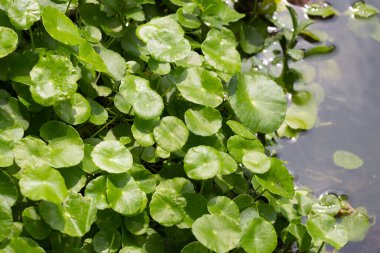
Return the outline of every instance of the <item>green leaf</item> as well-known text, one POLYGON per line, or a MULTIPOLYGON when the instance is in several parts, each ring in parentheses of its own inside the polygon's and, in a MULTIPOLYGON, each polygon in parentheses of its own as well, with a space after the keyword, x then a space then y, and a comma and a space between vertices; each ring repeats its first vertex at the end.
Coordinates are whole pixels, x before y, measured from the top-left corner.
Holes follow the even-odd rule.
POLYGON ((77 131, 72 127, 65 124, 61 122, 55 121, 47 121, 40 129, 40 135, 44 140, 48 142, 48 146, 50 151, 50 166, 55 168, 68 167, 74 166, 80 163, 84 156, 83 146, 83 142, 77 131))
POLYGON ((3 202, 0 202, 0 241, 2 241, 10 237, 10 236, 12 232, 12 222, 13 224, 12 210, 10 206, 5 201, 1 201, 3 202))
POLYGON ((191 243, 190 243, 185 246, 182 250, 181 253, 208 253, 210 252, 209 249, 202 245, 200 242, 196 241, 191 243))
POLYGON ((201 22, 195 14, 189 11, 184 8, 179 8, 176 13, 176 18, 177 20, 183 27, 191 29, 196 29, 200 27, 202 23, 201 22))
POLYGON ((294 186, 293 179, 286 168, 283 164, 282 161, 276 158, 271 158, 271 165, 270 170, 263 174, 256 174, 255 177, 258 182, 265 188, 271 192, 278 195, 282 196, 286 198, 292 198, 295 194, 294 190, 294 186))
POLYGON ((261 21, 256 21, 258 22, 253 23, 253 25, 246 24, 242 24, 240 30, 240 44, 244 52, 248 54, 252 54, 261 52, 264 49, 265 45, 265 40, 267 36, 266 30, 267 24, 261 21))
POLYGON ((164 106, 163 101, 160 95, 156 92, 152 90, 146 90, 146 91, 138 93, 136 100, 133 106, 134 111, 137 116, 143 119, 152 119, 160 116, 164 108, 164 106))
POLYGON ((316 214, 327 214, 331 216, 333 216, 337 215, 340 211, 342 206, 341 205, 341 201, 339 197, 337 195, 333 194, 325 194, 317 202, 312 205, 312 211, 316 214))
POLYGON ((50 202, 42 201, 40 205, 40 213, 43 218, 53 229, 58 230, 65 234, 75 237, 80 237, 87 233, 90 229, 96 218, 96 214, 97 210, 93 204, 92 200, 90 198, 84 197, 79 194, 71 194, 68 199, 58 205, 50 202))
MULTIPOLYGON (((107 66, 103 59, 106 57, 102 57, 97 53, 92 45, 86 41, 83 41, 79 46, 79 51, 76 55, 79 61, 93 67, 95 70, 101 72, 110 74, 107 68, 107 66)), ((99 87, 95 86, 95 87, 99 89, 99 87)), ((100 93, 98 90, 96 92, 100 93)))
POLYGON ((96 165, 95 164, 92 159, 91 154, 94 148, 94 146, 90 144, 86 143, 84 145, 84 156, 80 164, 79 165, 83 171, 91 174, 97 171, 100 171, 100 168, 96 165))
POLYGON ((106 176, 102 175, 90 181, 87 185, 85 191, 85 196, 92 199, 94 204, 98 210, 103 210, 110 207, 107 200, 106 191, 107 190, 106 185, 106 176))
POLYGON ((122 173, 128 171, 132 166, 133 159, 131 154, 129 150, 118 141, 104 141, 95 146, 95 147, 91 154, 92 159, 95 164, 101 169, 110 173, 122 173))
POLYGON ((146 212, 143 212, 135 216, 129 217, 124 218, 124 223, 128 231, 135 235, 141 235, 147 232, 149 225, 150 220, 149 217, 146 212))
POLYGON ((237 247, 241 237, 241 230, 240 226, 238 222, 224 215, 218 214, 212 214, 210 215, 204 215, 193 223, 192 231, 197 240, 209 249, 218 252, 227 252, 237 247))
POLYGON ((131 126, 131 131, 137 143, 143 147, 148 147, 154 145, 155 141, 153 135, 153 130, 155 126, 159 120, 156 118, 157 119, 148 120, 144 120, 137 117, 135 117, 132 127, 131 126))
POLYGON ((132 168, 128 171, 128 173, 135 181, 138 185, 141 190, 146 193, 151 193, 155 191, 156 185, 156 179, 154 174, 153 174, 143 166, 138 164, 133 164, 132 168))
POLYGON ((265 153, 257 152, 248 152, 243 156, 242 161, 243 165, 249 170, 254 173, 262 174, 267 172, 270 169, 271 165, 271 159, 264 154, 265 153))
POLYGON ((222 118, 218 110, 210 107, 204 107, 202 108, 198 108, 190 109, 185 112, 185 121, 190 131, 197 135, 204 136, 209 136, 213 135, 218 132, 222 125, 222 118))
POLYGON ((44 249, 39 246, 36 242, 31 239, 24 237, 12 237, 8 244, 3 248, 0 250, 3 252, 19 252, 38 253, 45 253, 44 249))
POLYGON ((224 152, 219 152, 221 156, 222 160, 222 165, 220 171, 217 173, 220 175, 227 175, 231 174, 237 170, 238 169, 238 165, 234 159, 231 156, 224 152))
POLYGON ((95 251, 103 253, 104 252, 113 253, 118 251, 121 245, 121 237, 120 233, 116 230, 112 228, 108 228, 106 229, 102 229, 94 235, 92 242, 95 251))
POLYGON ((89 25, 86 25, 81 27, 81 34, 88 42, 93 43, 95 44, 100 42, 102 38, 102 34, 100 30, 97 27, 89 25))
POLYGON ((77 93, 76 93, 68 100, 66 100, 54 106, 54 110, 55 112, 58 116, 60 118, 67 123, 72 125, 76 125, 81 124, 87 121, 91 115, 91 108, 89 103, 81 94, 77 93))
POLYGON ((237 221, 238 222, 240 222, 240 214, 239 209, 235 202, 230 199, 230 198, 223 196, 219 196, 213 198, 208 201, 207 206, 208 210, 210 214, 219 214, 224 215, 237 221))
POLYGON ((26 30, 30 28, 34 23, 35 22, 39 20, 41 15, 41 11, 39 3, 37 0, 14 0, 9 2, 11 3, 8 6, 8 16, 12 24, 18 29, 22 30, 26 30))
POLYGON ((22 213, 23 227, 25 228, 26 232, 34 238, 38 240, 41 240, 47 238, 50 234, 52 230, 51 229, 48 224, 45 223, 37 212, 37 210, 33 207, 27 207, 22 213))
POLYGON ((208 213, 207 206, 207 200, 203 195, 196 193, 184 193, 182 196, 185 198, 186 202, 186 206, 183 210, 184 212, 183 217, 183 221, 179 224, 176 225, 180 228, 191 228, 195 220, 199 218, 203 215, 208 213))
POLYGON ((96 47, 95 49, 103 61, 106 66, 107 70, 107 73, 113 78, 118 81, 120 81, 123 79, 126 69, 126 62, 124 58, 118 53, 114 51, 101 47, 96 47))
POLYGON ((306 226, 307 226, 307 230, 315 242, 318 240, 323 241, 331 245, 338 250, 345 245, 348 241, 347 232, 342 225, 337 225, 335 218, 329 215, 323 214, 318 214, 320 215, 313 216, 308 220, 306 226))
POLYGON ((74 167, 70 167, 62 168, 59 170, 65 181, 66 186, 69 190, 70 191, 75 192, 79 192, 86 185, 87 181, 87 174, 78 166, 72 166, 74 167))
POLYGON ((2 58, 13 52, 17 47, 18 43, 18 37, 17 33, 13 30, 9 28, 0 26, 0 32, 2 36, 0 38, 0 58, 2 58))
POLYGON ((255 132, 260 132, 269 133, 277 130, 284 120, 285 119, 287 104, 285 96, 280 86, 266 76, 261 74, 251 73, 246 73, 244 74, 239 74, 232 79, 230 83, 229 97, 230 105, 241 122, 255 132))
POLYGON ((256 137, 251 131, 251 130, 246 127, 242 124, 240 122, 232 120, 228 120, 226 123, 231 129, 234 133, 243 137, 247 139, 256 139, 256 137))
POLYGON ((147 198, 145 193, 140 189, 138 185, 132 177, 126 173, 121 174, 113 175, 108 175, 107 180, 107 199, 112 209, 124 215, 128 216, 132 216, 137 214, 141 212, 145 209, 147 202, 147 198))
POLYGON ((202 18, 206 25, 213 27, 221 27, 222 25, 226 25, 230 23, 230 22, 234 22, 244 17, 245 15, 237 12, 235 9, 230 7, 226 2, 219 0, 202 0, 204 1, 199 1, 202 3, 204 12, 202 14, 202 18))
POLYGON ((238 163, 241 163, 244 156, 246 154, 250 152, 259 152, 264 153, 264 148, 262 144, 259 140, 255 139, 249 140, 237 135, 233 135, 235 136, 230 137, 227 142, 227 147, 230 154, 238 163))
POLYGON ((342 150, 338 150, 334 152, 333 157, 333 158, 335 165, 349 170, 354 169, 360 168, 363 164, 364 163, 362 159, 356 155, 348 151, 342 150))
POLYGON ((181 60, 185 58, 189 55, 191 51, 191 47, 189 42, 183 37, 174 31, 167 29, 162 29, 155 32, 147 42, 147 48, 152 57, 157 60, 163 62, 175 62, 181 60))
POLYGON ((53 7, 48 6, 43 9, 42 14, 42 19, 44 27, 51 37, 55 38, 54 39, 67 45, 78 45, 82 43, 84 39, 81 36, 80 32, 78 28, 64 13, 57 9, 53 7))
POLYGON ((185 124, 179 119, 175 117, 171 116, 167 116, 162 118, 158 125, 153 130, 154 137, 158 145, 163 149, 167 151, 172 152, 181 149, 185 144, 187 140, 189 135, 189 131, 185 124))
POLYGON ((5 204, 11 207, 12 206, 16 203, 18 196, 18 191, 15 183, 9 175, 5 172, 1 170, 0 171, 0 183, 1 181, 0 188, 0 202, 1 204, 5 204))
POLYGON ((317 3, 313 3, 306 5, 305 13, 310 16, 314 17, 318 17, 325 18, 331 17, 339 13, 334 8, 334 7, 326 3, 322 2, 315 2, 317 3))
POLYGON ((300 129, 307 130, 312 129, 315 125, 317 121, 318 117, 318 106, 312 94, 308 92, 299 92, 294 94, 292 98, 292 104, 288 108, 286 114, 285 123, 293 129, 300 129))
POLYGON ((102 125, 106 123, 108 118, 108 113, 106 109, 100 104, 96 101, 92 99, 88 99, 89 104, 91 108, 91 114, 89 120, 92 124, 97 125, 102 125))
POLYGON ((267 221, 262 218, 254 218, 244 230, 242 236, 240 243, 243 249, 248 253, 270 253, 274 251, 277 245, 277 234, 274 228, 271 223, 267 221))
POLYGON ((55 55, 50 52, 40 56, 38 63, 34 66, 30 74, 32 85, 30 89, 33 99, 38 103, 45 106, 50 106, 55 105, 67 99, 69 99, 74 95, 77 88, 76 82, 79 78, 79 74, 68 57, 61 55, 55 55))
POLYGON ((27 136, 19 141, 15 146, 14 149, 15 160, 18 166, 24 169, 34 168, 37 169, 41 167, 45 167, 50 165, 49 156, 50 151, 46 143, 39 139, 31 136, 27 136))
POLYGON ((186 173, 189 178, 197 180, 202 180, 212 178, 218 174, 221 169, 222 163, 222 158, 219 152, 215 149, 211 147, 207 146, 197 146, 189 149, 184 158, 184 168, 186 173))
POLYGON ((364 239, 368 232, 371 226, 369 218, 364 214, 362 214, 358 212, 359 213, 355 213, 348 216, 344 216, 342 219, 340 224, 346 229, 348 238, 349 241, 356 242, 364 240, 364 239))
POLYGON ((223 87, 221 82, 215 73, 200 67, 196 67, 192 68, 184 69, 175 74, 176 85, 182 96, 187 100, 194 103, 198 104, 212 107, 216 107, 222 103, 223 99, 223 87))
POLYGON ((49 201, 55 203, 60 203, 64 201, 68 195, 68 191, 66 187, 64 179, 58 171, 49 167, 39 167, 37 168, 29 168, 23 171, 19 182, 20 188, 21 193, 25 196, 32 200, 38 201, 39 200, 44 200, 49 201))
POLYGON ((350 8, 350 12, 352 12, 356 18, 369 18, 379 13, 379 10, 375 7, 371 5, 367 4, 363 1, 358 1, 353 4, 352 8, 350 8))
POLYGON ((224 29, 223 30, 211 29, 208 33, 206 38, 203 42, 201 47, 202 51, 205 56, 205 60, 213 67, 217 70, 227 73, 236 73, 240 71, 241 65, 241 61, 239 52, 235 49, 236 45, 235 38, 233 34, 230 30, 224 29))

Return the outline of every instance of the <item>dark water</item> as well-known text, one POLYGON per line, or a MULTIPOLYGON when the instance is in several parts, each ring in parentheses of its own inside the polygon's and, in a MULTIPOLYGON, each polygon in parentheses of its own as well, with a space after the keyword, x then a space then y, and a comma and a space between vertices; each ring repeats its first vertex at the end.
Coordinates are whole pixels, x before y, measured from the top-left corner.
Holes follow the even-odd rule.
MULTIPOLYGON (((330 56, 311 59, 308 63, 315 69, 313 82, 320 84, 323 88, 325 93, 324 100, 321 104, 319 113, 320 125, 316 128, 304 134, 295 142, 282 139, 279 153, 281 158, 289 162, 288 166, 296 177, 299 184, 310 187, 317 195, 330 191, 348 195, 351 203, 356 207, 364 205, 370 214, 380 217, 380 16, 364 21, 355 20, 343 14, 353 2, 345 0, 331 1, 332 5, 341 12, 339 16, 327 21, 320 21, 310 29, 325 31, 334 42, 337 47, 336 52, 330 56), (346 150, 356 154, 364 160, 363 166, 356 170, 345 170, 334 165, 332 157, 335 150, 346 150), (378 41, 374 39, 376 32, 378 41)), ((356 243, 351 243, 339 252, 354 253, 360 252, 373 253, 380 252, 380 222, 370 229, 370 233, 364 241, 356 243)), ((380 9, 380 1, 376 0, 366 1, 380 9)))

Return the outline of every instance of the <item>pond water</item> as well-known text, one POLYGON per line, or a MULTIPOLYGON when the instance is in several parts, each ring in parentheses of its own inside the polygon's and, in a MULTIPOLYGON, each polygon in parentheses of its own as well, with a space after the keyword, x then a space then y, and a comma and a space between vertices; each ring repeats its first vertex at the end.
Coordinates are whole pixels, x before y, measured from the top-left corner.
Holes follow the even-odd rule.
MULTIPOLYGON (((325 21, 319 21, 310 29, 325 31, 338 47, 334 54, 323 57, 314 58, 307 62, 315 69, 314 81, 323 87, 325 95, 319 109, 320 126, 302 135, 297 141, 281 140, 278 151, 280 158, 289 162, 288 166, 296 177, 299 184, 310 187, 317 195, 327 192, 334 192, 348 195, 350 201, 355 207, 364 206, 370 214, 380 217, 380 73, 380 22, 378 17, 363 21, 353 19, 344 13, 353 2, 344 0, 329 1, 342 14, 332 19, 325 21), (355 170, 348 170, 335 166, 332 158, 335 151, 342 149, 358 154, 364 161, 363 167, 355 170)), ((380 252, 380 221, 372 229, 364 241, 356 243, 351 243, 340 251, 347 253, 369 252, 373 253, 380 252)), ((380 0, 370 0, 366 2, 380 9, 380 0)))

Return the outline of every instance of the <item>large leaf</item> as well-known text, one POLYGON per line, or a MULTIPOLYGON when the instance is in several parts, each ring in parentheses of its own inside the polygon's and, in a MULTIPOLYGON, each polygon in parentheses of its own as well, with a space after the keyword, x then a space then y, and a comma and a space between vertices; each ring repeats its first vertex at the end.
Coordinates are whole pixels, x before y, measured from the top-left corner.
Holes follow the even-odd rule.
POLYGON ((74 95, 77 88, 76 82, 80 76, 68 57, 61 55, 56 55, 50 52, 40 56, 38 63, 35 65, 30 73, 31 80, 33 85, 30 88, 33 99, 38 103, 45 106, 50 106, 58 104, 62 101, 70 98, 74 95))
POLYGON ((57 205, 53 203, 44 201, 40 205, 40 213, 43 218, 52 228, 60 231, 65 234, 75 237, 80 237, 87 233, 90 229, 92 224, 96 218, 96 212, 97 210, 93 204, 92 200, 89 198, 83 197, 79 194, 72 194, 66 201, 57 205))
POLYGON ((26 30, 30 28, 34 23, 40 19, 41 11, 39 3, 37 0, 12 0, 8 6, 8 16, 12 24, 18 29, 22 30, 26 30))
POLYGON ((13 30, 7 27, 4 27, 0 26, 0 35, 1 33, 0 42, 0 58, 2 58, 13 52, 17 47, 18 41, 18 37, 17 33, 13 30))
POLYGON ((239 74, 232 79, 230 83, 229 98, 230 104, 237 116, 245 126, 256 132, 260 132, 269 133, 277 130, 284 120, 285 119, 287 104, 285 96, 280 86, 266 76, 254 73, 246 73, 244 74, 239 74))
POLYGON ((249 224, 244 231, 240 242, 244 250, 248 253, 269 253, 273 252, 277 245, 277 235, 273 225, 269 222, 262 218, 254 218, 249 224))

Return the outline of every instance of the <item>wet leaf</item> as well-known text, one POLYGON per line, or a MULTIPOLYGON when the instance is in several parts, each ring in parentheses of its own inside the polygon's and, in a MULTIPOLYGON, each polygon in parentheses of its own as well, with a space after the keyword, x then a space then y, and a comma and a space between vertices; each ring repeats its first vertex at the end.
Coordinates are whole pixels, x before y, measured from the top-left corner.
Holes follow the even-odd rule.
POLYGON ((362 159, 356 155, 348 151, 342 150, 338 150, 334 152, 333 157, 333 158, 335 165, 346 169, 355 169, 360 168, 363 164, 364 163, 362 159))
POLYGON ((375 7, 366 3, 363 1, 359 1, 355 2, 350 10, 350 12, 352 12, 356 18, 369 18, 379 13, 379 10, 375 7))

